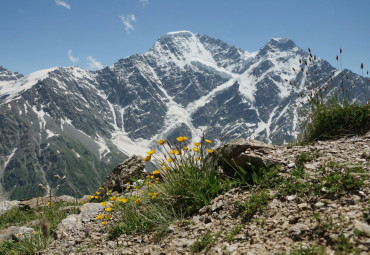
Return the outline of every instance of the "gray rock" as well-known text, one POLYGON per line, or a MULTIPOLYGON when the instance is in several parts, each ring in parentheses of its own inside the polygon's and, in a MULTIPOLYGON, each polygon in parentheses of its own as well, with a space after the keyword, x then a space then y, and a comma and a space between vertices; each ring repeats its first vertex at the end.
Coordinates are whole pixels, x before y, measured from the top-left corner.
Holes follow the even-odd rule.
POLYGON ((300 235, 304 232, 309 230, 309 227, 307 225, 299 223, 298 223, 293 226, 289 228, 289 233, 293 235, 299 236, 300 235))
POLYGON ((65 233, 72 230, 79 230, 84 231, 83 222, 87 222, 91 221, 91 219, 96 217, 98 214, 99 210, 103 209, 103 206, 99 203, 87 203, 80 207, 80 214, 76 214, 70 215, 66 218, 62 220, 62 221, 57 227, 54 233, 56 239, 60 239, 64 236, 64 232, 65 233))
POLYGON ((99 190, 101 193, 101 197, 105 197, 107 192, 110 190, 113 192, 122 192, 123 188, 126 183, 131 181, 132 178, 137 178, 141 176, 145 173, 145 165, 142 156, 133 155, 122 163, 115 167, 113 171, 107 176, 102 186, 103 190, 99 190))
POLYGON ((241 138, 229 142, 216 150, 220 154, 222 159, 228 163, 219 162, 225 166, 225 174, 229 175, 234 176, 235 172, 235 169, 239 169, 236 166, 242 167, 244 170, 250 168, 250 163, 256 167, 265 167, 269 165, 276 165, 278 162, 271 159, 268 156, 275 147, 272 145, 266 144, 262 142, 254 140, 246 140, 241 138), (230 165, 235 166, 230 168, 230 165))
POLYGON ((16 206, 21 202, 19 201, 13 200, 15 201, 0 201, 0 215, 16 206))
POLYGON ((365 233, 366 235, 366 236, 370 237, 370 225, 366 223, 361 222, 356 220, 355 222, 354 229, 358 229, 357 230, 365 233))
POLYGON ((320 208, 324 206, 325 204, 321 202, 317 202, 316 204, 315 202, 315 208, 320 208))
POLYGON ((20 226, 13 226, 8 228, 0 230, 0 241, 15 239, 29 238, 34 231, 35 233, 35 230, 33 228, 29 228, 24 226, 18 227, 20 226))

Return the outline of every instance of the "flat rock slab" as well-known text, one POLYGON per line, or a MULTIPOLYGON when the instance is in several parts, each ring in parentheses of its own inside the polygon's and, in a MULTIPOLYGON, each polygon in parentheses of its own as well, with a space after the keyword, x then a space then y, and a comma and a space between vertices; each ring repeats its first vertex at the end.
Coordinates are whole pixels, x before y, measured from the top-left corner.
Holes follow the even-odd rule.
POLYGON ((30 236, 34 231, 34 229, 23 226, 19 227, 20 226, 12 226, 10 227, 5 229, 1 229, 0 232, 0 241, 9 240, 10 240, 16 237, 16 238, 20 239, 26 237, 30 237, 30 236))
POLYGON ((87 203, 82 206, 79 208, 80 214, 76 214, 70 215, 66 218, 62 220, 62 221, 57 227, 55 231, 55 236, 57 239, 61 239, 66 232, 73 230, 75 231, 82 230, 83 226, 83 222, 87 222, 91 221, 91 219, 96 217, 100 209, 101 211, 104 207, 99 203, 87 203))
POLYGON ((19 201, 13 200, 15 201, 1 201, 0 204, 0 215, 4 213, 8 210, 12 209, 14 207, 19 206, 17 205, 21 202, 19 201))
POLYGON ((47 205, 48 202, 52 201, 52 203, 61 202, 75 202, 76 200, 76 198, 67 195, 63 195, 63 196, 56 197, 52 196, 50 200, 50 197, 44 197, 34 198, 26 200, 20 201, 19 206, 20 208, 25 210, 28 209, 33 209, 47 205))

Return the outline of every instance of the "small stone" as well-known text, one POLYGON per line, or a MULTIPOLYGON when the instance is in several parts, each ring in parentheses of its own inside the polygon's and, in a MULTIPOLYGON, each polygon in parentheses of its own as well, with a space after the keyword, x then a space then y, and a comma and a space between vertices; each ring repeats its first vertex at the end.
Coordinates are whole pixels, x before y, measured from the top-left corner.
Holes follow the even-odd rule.
POLYGON ((289 233, 293 234, 294 235, 300 235, 301 233, 309 230, 308 226, 305 225, 300 223, 298 223, 296 224, 289 229, 289 233))
POLYGON ((294 168, 295 167, 295 163, 289 163, 287 166, 290 168, 294 168))
POLYGON ((177 247, 184 247, 188 246, 190 242, 189 240, 184 238, 179 238, 181 239, 177 239, 173 240, 173 244, 177 247))
POLYGON ((298 208, 302 209, 300 210, 305 210, 309 208, 308 204, 306 203, 300 203, 302 204, 298 204, 298 208))
POLYGON ((292 196, 288 196, 285 198, 289 201, 293 201, 296 197, 295 195, 290 195, 292 196))
POLYGON ((316 204, 315 202, 315 208, 320 208, 324 206, 325 204, 321 202, 317 202, 316 204))
POLYGON ((361 199, 362 198, 356 195, 353 195, 352 198, 355 203, 361 202, 360 201, 361 199))
POLYGON ((199 210, 199 214, 202 215, 203 215, 209 212, 210 209, 209 206, 205 206, 199 210))
POLYGON ((238 249, 238 245, 234 244, 229 246, 226 248, 227 251, 231 253, 232 252, 236 251, 238 249))
POLYGON ((273 199, 269 205, 270 208, 273 209, 274 209, 280 206, 281 202, 277 199, 273 199))

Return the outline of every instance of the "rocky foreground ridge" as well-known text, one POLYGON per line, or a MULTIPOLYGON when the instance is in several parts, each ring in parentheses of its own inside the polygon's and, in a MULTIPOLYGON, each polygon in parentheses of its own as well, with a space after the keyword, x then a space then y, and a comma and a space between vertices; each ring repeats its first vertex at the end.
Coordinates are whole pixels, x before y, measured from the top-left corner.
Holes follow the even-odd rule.
MULTIPOLYGON (((289 178, 298 164, 303 164, 306 176, 296 179, 290 179, 290 183, 309 183, 309 189, 320 182, 323 171, 328 175, 347 170, 352 180, 362 180, 362 186, 355 190, 340 192, 332 192, 333 186, 324 185, 318 195, 300 194, 299 189, 293 194, 286 195, 279 186, 266 189, 269 199, 267 205, 249 218, 243 217, 238 204, 247 201, 253 195, 255 188, 245 189, 235 188, 213 199, 209 205, 203 208, 193 217, 174 223, 168 228, 168 232, 160 238, 157 232, 137 235, 122 235, 111 241, 107 240, 108 231, 119 219, 118 211, 113 211, 111 220, 104 226, 95 218, 105 210, 100 203, 86 203, 80 206, 78 214, 71 214, 59 224, 54 234, 54 238, 47 250, 39 251, 40 254, 186 254, 195 251, 210 254, 283 254, 298 250, 309 249, 317 252, 312 254, 369 254, 370 250, 369 200, 370 194, 370 132, 363 136, 345 137, 330 141, 320 141, 308 146, 274 146, 251 140, 237 140, 230 142, 219 149, 224 156, 239 164, 248 161, 256 165, 278 164, 278 174, 289 178), (362 169, 362 172, 351 171, 351 169, 362 169)), ((133 162, 142 163, 138 156, 124 162, 113 171, 104 184, 110 188, 117 184, 117 177, 126 178, 124 173, 136 174, 144 169, 133 162)), ((350 185, 339 179, 330 184, 338 183, 337 189, 350 185)), ((7 230, 0 230, 0 238, 6 238, 4 234, 7 230)), ((13 230, 13 234, 24 229, 13 230)), ((330 179, 325 179, 326 184, 330 183, 330 179)))

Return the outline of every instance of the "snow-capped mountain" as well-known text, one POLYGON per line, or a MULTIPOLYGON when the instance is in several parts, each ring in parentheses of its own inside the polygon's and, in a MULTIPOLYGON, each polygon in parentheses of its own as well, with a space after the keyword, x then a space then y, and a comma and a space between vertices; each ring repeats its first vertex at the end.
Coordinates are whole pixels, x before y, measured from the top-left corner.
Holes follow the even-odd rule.
MULTIPOLYGON (((155 148, 157 140, 164 138, 173 139, 181 134, 196 140, 203 132, 215 141, 219 138, 224 141, 240 137, 258 139, 273 143, 282 143, 295 139, 297 123, 297 106, 307 98, 307 87, 318 77, 322 85, 329 81, 325 93, 333 93, 343 75, 324 60, 315 57, 295 45, 292 40, 280 38, 272 39, 258 51, 251 53, 213 38, 184 31, 167 33, 157 40, 149 51, 144 54, 136 54, 122 59, 111 66, 95 72, 83 70, 77 67, 53 68, 36 72, 24 77, 0 67, 0 189, 9 198, 24 198, 37 194, 37 183, 52 186, 54 174, 65 176, 57 189, 58 194, 83 195, 95 190, 105 175, 116 164, 132 154, 144 155, 147 148, 155 148), (311 76, 316 71, 317 76, 311 76)), ((350 92, 353 100, 364 100, 360 88, 355 86, 350 92)), ((348 75, 359 84, 363 81, 361 77, 345 70, 348 75)))

